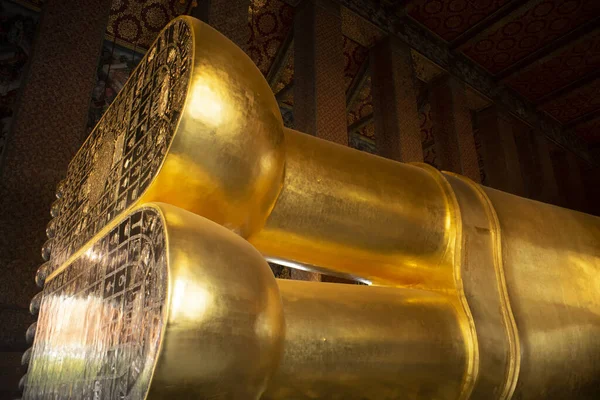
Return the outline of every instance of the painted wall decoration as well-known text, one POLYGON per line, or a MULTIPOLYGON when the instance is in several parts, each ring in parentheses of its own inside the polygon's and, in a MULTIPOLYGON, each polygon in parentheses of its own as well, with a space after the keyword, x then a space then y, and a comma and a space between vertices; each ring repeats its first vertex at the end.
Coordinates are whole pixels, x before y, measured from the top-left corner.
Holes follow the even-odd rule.
POLYGON ((148 48, 167 23, 176 17, 184 14, 189 15, 193 9, 197 6, 197 0, 115 0, 112 4, 107 30, 108 34, 117 39, 144 48, 148 48))
MULTIPOLYGON (((373 109, 371 89, 371 78, 367 77, 357 96, 355 103, 350 109, 347 115, 347 122, 349 127, 356 123, 362 119, 367 118, 373 114, 373 109)), ((375 142, 375 125, 372 120, 359 129, 350 133, 349 140, 351 147, 372 153, 377 155, 377 148, 375 142)))
POLYGON ((14 117, 19 89, 22 85, 27 63, 30 57, 39 18, 39 12, 23 5, 9 1, 0 1, 0 8, 0 160, 4 152, 6 140, 14 117))
POLYGON ((249 24, 250 34, 247 51, 248 54, 264 75, 267 74, 272 64, 281 45, 284 41, 287 35, 291 32, 293 25, 293 21, 294 9, 282 0, 252 0, 250 4, 249 15, 249 24))
POLYGON ((363 64, 366 60, 368 56, 368 49, 346 36, 343 36, 343 51, 345 64, 344 65, 344 79, 346 90, 347 91, 356 75, 358 74, 363 64))
POLYGON ((96 84, 91 96, 90 108, 88 116, 88 132, 90 132, 125 84, 131 73, 143 56, 144 53, 135 48, 131 49, 120 45, 112 41, 105 40, 103 45, 98 67, 96 84))
POLYGON ((439 168, 437 161, 437 157, 435 145, 434 130, 433 120, 431 114, 431 106, 428 100, 422 102, 418 110, 419 116, 421 137, 423 152, 424 162, 436 168, 439 168))

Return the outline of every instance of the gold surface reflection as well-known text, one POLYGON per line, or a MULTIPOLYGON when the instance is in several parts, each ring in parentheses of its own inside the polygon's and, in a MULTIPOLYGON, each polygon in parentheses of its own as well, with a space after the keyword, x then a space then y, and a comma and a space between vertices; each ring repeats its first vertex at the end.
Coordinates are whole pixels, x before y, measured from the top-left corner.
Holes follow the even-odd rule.
MULTIPOLYGON (((484 188, 463 177, 420 164, 402 164, 328 142, 283 127, 276 100, 260 72, 240 49, 212 28, 186 16, 166 28, 121 93, 73 162, 55 208, 57 232, 44 249, 56 271, 47 279, 50 284, 85 256, 94 266, 102 256, 89 248, 104 243, 102 236, 119 226, 119 235, 138 229, 133 217, 142 206, 154 211, 164 239, 164 255, 166 273, 147 286, 150 291, 167 284, 163 314, 151 323, 163 326, 156 357, 144 361, 154 372, 140 380, 148 387, 148 398, 297 399, 598 399, 600 394, 600 218, 484 188), (263 258, 370 282, 372 286, 276 281, 263 258), (178 69, 168 69, 171 54, 178 69), (149 82, 166 82, 155 89, 149 82)), ((58 339, 37 335, 35 347, 48 342, 48 352, 71 341, 69 331, 57 330, 58 339)), ((41 312, 41 323, 49 333, 62 317, 50 305, 41 312)), ((35 356, 29 390, 49 382, 51 372, 35 372, 35 356)), ((104 258, 120 266, 124 262, 118 252, 104 258)), ((76 360, 68 360, 64 365, 81 372, 76 360)), ((85 337, 72 340, 73 346, 88 345, 85 337)), ((60 364, 50 359, 42 364, 54 369, 60 364)))

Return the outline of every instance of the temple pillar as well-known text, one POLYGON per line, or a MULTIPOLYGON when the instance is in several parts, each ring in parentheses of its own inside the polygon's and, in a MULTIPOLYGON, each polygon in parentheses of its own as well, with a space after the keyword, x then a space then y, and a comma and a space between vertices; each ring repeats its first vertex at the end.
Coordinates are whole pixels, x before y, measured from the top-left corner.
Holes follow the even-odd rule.
POLYGON ((568 172, 568 190, 567 198, 568 206, 573 209, 584 212, 587 212, 587 205, 586 190, 582 174, 582 162, 572 151, 566 151, 566 163, 565 167, 568 172))
POLYGON ((479 183, 481 180, 470 112, 468 106, 464 84, 452 76, 445 76, 432 83, 430 99, 436 150, 438 157, 440 169, 461 174, 479 183))
POLYGON ((600 167, 587 165, 582 171, 583 184, 584 184, 587 201, 587 208, 585 211, 593 215, 600 216, 600 167))
POLYGON ((489 107, 479 113, 478 118, 482 147, 482 152, 487 178, 487 183, 490 187, 505 191, 514 194, 524 196, 525 191, 517 147, 515 139, 514 126, 517 122, 500 112, 494 107, 489 107))
MULTIPOLYGON (((296 8, 294 23, 294 125, 297 130, 343 145, 348 145, 348 138, 346 114, 346 101, 344 79, 344 65, 340 5, 330 0, 306 0, 296 8)), ((290 272, 292 279, 316 281, 321 280, 321 274, 294 269, 290 272)))
POLYGON ((535 155, 537 159, 540 173, 541 187, 541 191, 539 200, 551 204, 558 204, 559 200, 558 187, 556 178, 552 162, 550 148, 550 144, 547 138, 542 134, 538 132, 533 132, 533 138, 535 155))
POLYGON ((532 129, 528 126, 515 120, 514 128, 514 138, 516 145, 520 169, 524 188, 523 195, 531 199, 540 200, 541 198, 542 186, 541 171, 535 148, 535 144, 532 129))
POLYGON ((202 0, 193 11, 194 16, 209 24, 235 43, 235 44, 246 52, 251 29, 247 28, 250 0, 202 0))
POLYGON ((379 154, 384 157, 398 161, 407 162, 423 162, 423 153, 417 99, 417 92, 410 48, 405 44, 392 37, 388 37, 371 48, 370 56, 373 106, 373 111, 376 133, 376 142, 379 154))
POLYGON ((543 134, 537 132, 530 127, 522 123, 517 122, 514 126, 515 132, 515 140, 517 147, 519 162, 524 185, 524 193, 528 198, 552 204, 557 204, 558 200, 558 189, 552 164, 548 140, 543 134))
POLYGON ((570 151, 554 146, 551 153, 552 164, 556 178, 558 189, 558 205, 575 210, 581 211, 586 209, 585 189, 577 157, 570 151))
POLYGON ((341 14, 339 5, 330 0, 306 0, 297 7, 294 23, 294 125, 297 130, 344 145, 348 144, 344 74, 344 67, 341 14))
POLYGON ((33 320, 28 311, 30 299, 39 290, 34 283, 34 275, 42 260, 40 250, 45 240, 45 227, 50 219, 50 207, 55 198, 55 187, 64 176, 69 162, 84 139, 91 93, 95 83, 98 62, 112 0, 90 0, 85 2, 85 8, 79 0, 46 0, 28 71, 20 95, 20 99, 11 133, 7 140, 6 151, 0 173, 0 221, 4 234, 0 236, 0 262, 2 278, 0 290, 0 323, 2 330, 0 337, 2 380, 0 398, 16 395, 17 384, 23 372, 20 368, 20 353, 26 349, 25 330, 33 320))

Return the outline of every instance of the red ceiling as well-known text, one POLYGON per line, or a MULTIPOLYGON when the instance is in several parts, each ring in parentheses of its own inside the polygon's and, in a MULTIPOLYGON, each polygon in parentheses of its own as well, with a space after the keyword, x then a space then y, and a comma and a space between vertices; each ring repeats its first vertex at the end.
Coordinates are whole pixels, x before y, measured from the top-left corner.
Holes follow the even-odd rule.
POLYGON ((583 38, 577 42, 560 50, 553 56, 534 64, 529 68, 509 78, 507 84, 532 101, 538 101, 558 88, 562 88, 600 69, 600 30, 583 38))
POLYGON ((600 11, 600 0, 546 0, 544 1, 530 1, 531 6, 522 7, 513 14, 504 18, 498 23, 491 26, 480 35, 460 47, 461 51, 493 74, 497 74, 513 64, 565 34, 596 17, 600 11))
POLYGON ((591 112, 600 109, 600 79, 597 79, 593 82, 578 90, 573 91, 559 97, 552 101, 541 106, 542 109, 550 114, 560 122, 566 124, 591 112))
MULTIPOLYGON (((600 21, 600 0, 406 0, 393 4, 405 4, 408 15, 448 42, 450 46, 457 45, 456 51, 461 52, 497 77, 499 82, 512 88, 592 144, 600 144, 599 124, 586 123, 600 112, 600 32, 600 25, 574 36, 573 32, 592 25, 593 21, 600 21), (582 121, 581 126, 575 125, 576 121, 582 121)), ((114 2, 111 12, 108 31, 120 39, 139 47, 147 47, 164 24, 176 15, 189 13, 197 3, 192 0, 143 0, 114 2)), ((293 25, 293 8, 283 0, 252 0, 248 27, 250 31, 249 54, 264 74, 267 74, 293 25)), ((366 48, 344 36, 345 74, 346 88, 351 83, 367 56, 366 48)), ((290 59, 275 87, 276 92, 292 82, 293 75, 293 58, 290 59)), ((369 100, 365 98, 356 105, 368 110, 369 100)), ((353 110, 355 118, 363 113, 353 110)), ((293 103, 290 90, 288 103, 293 103)))
POLYGON ((407 14, 421 23, 429 29, 433 31, 447 41, 453 40, 466 31, 511 0, 487 0, 469 1, 465 0, 453 1, 441 1, 417 0, 407 4, 407 14))
POLYGON ((600 110, 600 0, 409 0, 406 9, 408 15, 452 45, 454 39, 457 46, 456 50, 470 58, 497 78, 499 84, 505 84, 528 99, 590 144, 600 144, 600 124, 583 123, 577 127, 578 121, 590 121, 600 110))
POLYGON ((582 124, 578 126, 574 129, 574 132, 585 140, 589 142, 597 142, 597 136, 600 131, 600 117, 590 121, 582 124))

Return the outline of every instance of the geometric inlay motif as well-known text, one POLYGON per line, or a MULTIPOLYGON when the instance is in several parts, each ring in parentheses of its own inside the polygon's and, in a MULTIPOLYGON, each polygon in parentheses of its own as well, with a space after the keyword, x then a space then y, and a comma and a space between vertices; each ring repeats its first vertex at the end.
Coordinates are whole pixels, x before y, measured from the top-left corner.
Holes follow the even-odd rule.
POLYGON ((24 394, 24 399, 144 399, 147 393, 162 334, 167 290, 167 270, 164 232, 161 218, 156 210, 149 208, 135 210, 108 233, 99 239, 84 253, 46 282, 24 394))
POLYGON ((48 231, 51 242, 51 270, 57 268, 80 248, 109 222, 131 205, 142 195, 161 165, 175 131, 185 99, 192 62, 192 43, 190 27, 180 19, 167 27, 147 53, 70 164, 62 190, 62 197, 57 202, 58 215, 51 221, 48 231))

